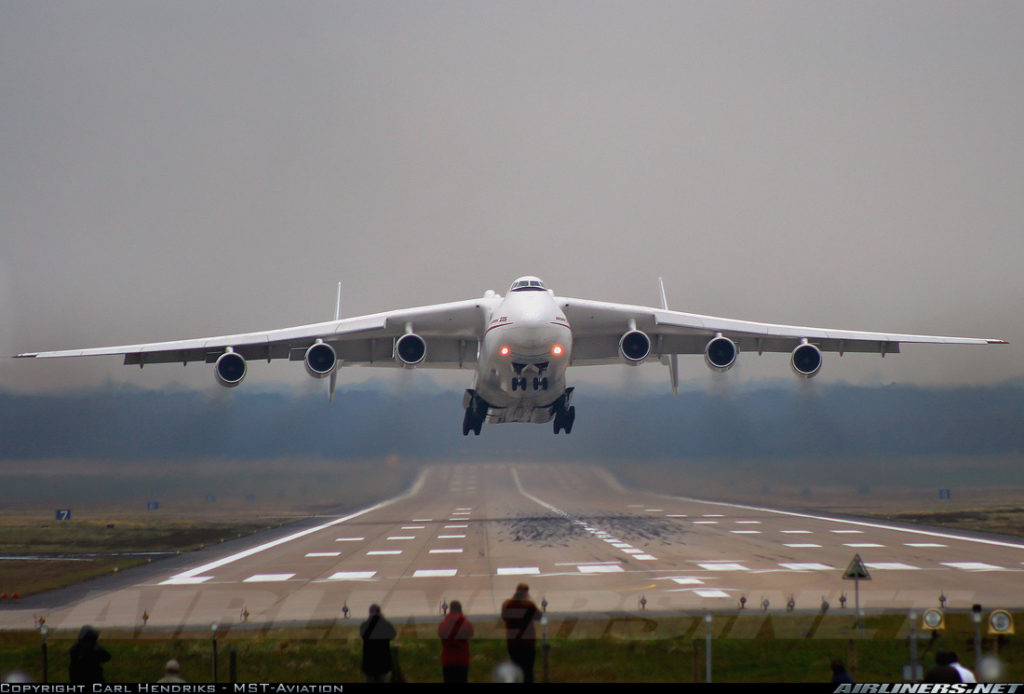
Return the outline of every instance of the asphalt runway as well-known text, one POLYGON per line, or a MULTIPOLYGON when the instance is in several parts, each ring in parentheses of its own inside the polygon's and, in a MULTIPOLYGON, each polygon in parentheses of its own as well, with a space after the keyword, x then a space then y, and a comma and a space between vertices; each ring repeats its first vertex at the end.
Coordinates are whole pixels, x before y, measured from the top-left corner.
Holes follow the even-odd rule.
POLYGON ((949 609, 1024 607, 1024 540, 769 508, 725 503, 626 490, 601 468, 553 464, 461 464, 427 467, 407 493, 343 517, 317 519, 276 533, 124 573, 114 588, 81 589, 74 599, 48 606, 46 595, 0 611, 0 628, 32 628, 40 615, 54 628, 76 628, 85 622, 101 628, 138 627, 145 612, 153 628, 208 628, 212 623, 277 625, 318 623, 342 618, 345 605, 352 619, 364 620, 369 604, 378 602, 392 619, 437 617, 444 602, 459 599, 470 615, 495 615, 520 582, 529 583, 534 600, 556 613, 613 613, 646 611, 659 613, 736 610, 743 595, 749 611, 785 612, 791 597, 797 611, 818 611, 824 599, 837 611, 844 592, 852 611, 855 583, 841 578, 856 553, 862 557, 872 579, 860 582, 860 605, 867 611, 935 607, 943 593, 949 609))

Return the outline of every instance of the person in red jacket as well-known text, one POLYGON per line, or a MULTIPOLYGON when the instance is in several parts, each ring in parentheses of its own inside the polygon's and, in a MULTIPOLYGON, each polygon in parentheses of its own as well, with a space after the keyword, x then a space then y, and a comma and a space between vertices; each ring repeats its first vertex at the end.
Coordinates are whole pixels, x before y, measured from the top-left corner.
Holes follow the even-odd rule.
POLYGON ((468 672, 470 653, 468 640, 474 636, 473 624, 463 615, 462 605, 459 601, 453 600, 450 605, 448 612, 438 627, 438 635, 441 640, 441 659, 444 683, 468 683, 468 672))

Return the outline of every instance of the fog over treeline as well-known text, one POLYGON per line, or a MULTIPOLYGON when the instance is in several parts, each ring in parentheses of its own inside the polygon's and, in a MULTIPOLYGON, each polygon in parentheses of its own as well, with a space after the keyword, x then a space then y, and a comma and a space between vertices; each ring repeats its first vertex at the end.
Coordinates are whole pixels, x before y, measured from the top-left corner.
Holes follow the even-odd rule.
POLYGON ((992 386, 936 388, 901 386, 875 387, 829 384, 747 386, 729 391, 685 391, 677 395, 589 387, 576 393, 577 420, 572 436, 553 436, 550 425, 485 425, 481 437, 461 436, 461 392, 438 389, 397 390, 364 386, 340 389, 334 403, 328 403, 324 393, 255 390, 201 391, 170 387, 156 391, 121 385, 53 394, 28 394, 0 391, 0 460, 63 459, 156 460, 311 458, 363 460, 393 455, 426 461, 535 460, 610 461, 634 459, 675 460, 873 456, 1015 456, 1024 453, 1024 384, 1009 382, 992 386))

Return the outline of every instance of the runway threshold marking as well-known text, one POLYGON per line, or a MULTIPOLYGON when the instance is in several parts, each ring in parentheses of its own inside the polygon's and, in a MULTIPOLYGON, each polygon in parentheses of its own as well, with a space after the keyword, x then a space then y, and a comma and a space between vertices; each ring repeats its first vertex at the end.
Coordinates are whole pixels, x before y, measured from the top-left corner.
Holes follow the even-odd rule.
POLYGON ((182 579, 195 578, 206 572, 216 569, 267 550, 310 535, 387 506, 409 496, 416 494, 422 487, 427 471, 423 470, 410 490, 403 495, 386 500, 367 508, 346 516, 248 549, 186 571, 176 574, 160 585, 168 585, 179 584, 182 579))

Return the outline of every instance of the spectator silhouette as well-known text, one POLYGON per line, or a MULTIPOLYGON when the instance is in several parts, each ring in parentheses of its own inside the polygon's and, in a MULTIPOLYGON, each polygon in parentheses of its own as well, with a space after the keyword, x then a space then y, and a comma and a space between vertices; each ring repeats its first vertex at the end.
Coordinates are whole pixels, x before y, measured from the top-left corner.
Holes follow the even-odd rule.
POLYGON ((855 683, 846 669, 844 663, 839 659, 833 659, 830 664, 832 675, 830 682, 833 684, 850 683, 850 684, 855 683))
POLYGON ((513 597, 505 602, 502 607, 501 615, 506 627, 507 646, 510 659, 522 670, 524 683, 534 683, 534 667, 536 648, 536 634, 534 622, 541 618, 541 612, 530 598, 528 584, 520 583, 517 587, 513 597))
POLYGON ((111 660, 111 655, 107 650, 98 644, 99 633, 89 625, 85 625, 80 630, 77 642, 70 648, 69 681, 73 684, 105 683, 102 664, 111 660))
POLYGON ((393 667, 390 647, 390 643, 397 635, 396 631, 391 623, 383 617, 380 606, 374 603, 369 609, 369 618, 360 625, 360 635, 363 641, 362 663, 361 668, 367 682, 379 683, 388 681, 388 677, 393 667))

